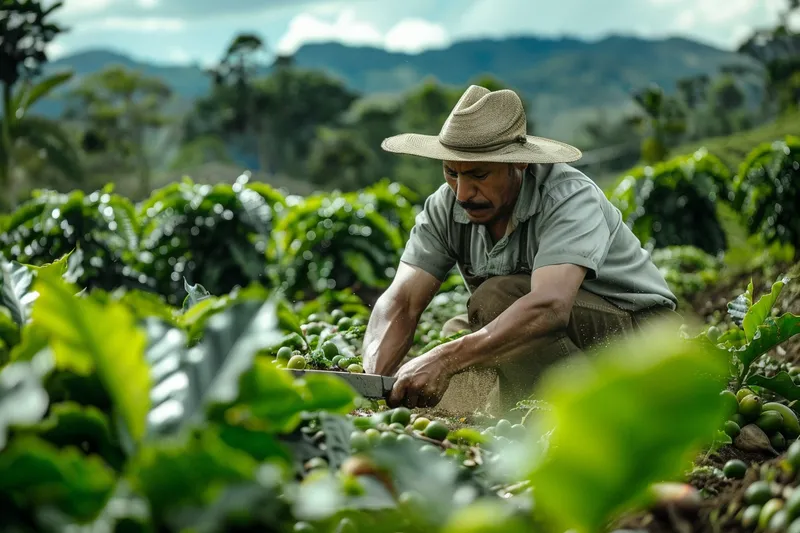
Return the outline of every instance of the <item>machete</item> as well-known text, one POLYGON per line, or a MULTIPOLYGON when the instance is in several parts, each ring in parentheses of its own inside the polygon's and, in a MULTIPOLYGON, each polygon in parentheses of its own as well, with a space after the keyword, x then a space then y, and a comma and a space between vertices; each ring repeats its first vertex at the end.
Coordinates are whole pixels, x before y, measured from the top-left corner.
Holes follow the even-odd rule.
POLYGON ((385 376, 373 374, 328 371, 322 370, 299 370, 291 369, 291 372, 297 377, 301 377, 305 374, 318 374, 333 375, 346 382, 357 392, 365 398, 374 399, 385 399, 391 391, 396 379, 395 377, 385 376))

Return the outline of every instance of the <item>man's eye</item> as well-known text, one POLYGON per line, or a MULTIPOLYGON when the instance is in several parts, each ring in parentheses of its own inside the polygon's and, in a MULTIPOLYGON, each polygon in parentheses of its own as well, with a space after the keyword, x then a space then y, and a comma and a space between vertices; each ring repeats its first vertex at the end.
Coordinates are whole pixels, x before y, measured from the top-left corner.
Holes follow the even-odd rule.
POLYGON ((480 175, 477 175, 473 176, 477 179, 481 180, 485 179, 488 175, 488 173, 480 175))

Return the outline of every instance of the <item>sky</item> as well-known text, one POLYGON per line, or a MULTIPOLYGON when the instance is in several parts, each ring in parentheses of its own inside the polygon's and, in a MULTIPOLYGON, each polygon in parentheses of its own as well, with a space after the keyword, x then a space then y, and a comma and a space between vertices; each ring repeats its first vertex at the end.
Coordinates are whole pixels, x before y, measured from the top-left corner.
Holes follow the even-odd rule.
POLYGON ((54 19, 68 28, 68 32, 59 36, 49 49, 51 59, 89 49, 104 48, 121 52, 136 59, 165 64, 187 63, 213 64, 238 32, 255 32, 265 41, 272 52, 291 53, 306 42, 337 41, 349 44, 378 46, 393 51, 416 53, 427 49, 445 47, 454 41, 482 37, 498 38, 523 35, 550 37, 567 36, 594 39, 613 33, 653 37, 680 36, 692 38, 723 48, 732 49, 752 28, 774 23, 786 0, 315 0, 64 0, 54 19))

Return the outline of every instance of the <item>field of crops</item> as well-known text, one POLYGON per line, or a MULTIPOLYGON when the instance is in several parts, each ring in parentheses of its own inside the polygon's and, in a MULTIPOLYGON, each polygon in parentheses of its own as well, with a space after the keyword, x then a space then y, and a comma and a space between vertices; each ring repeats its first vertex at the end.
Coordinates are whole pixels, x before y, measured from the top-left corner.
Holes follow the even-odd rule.
MULTIPOLYGON (((662 325, 548 373, 531 396, 501 420, 480 412, 414 411, 359 397, 336 373, 363 373, 360 348, 372 304, 390 280, 422 199, 389 181, 358 192, 293 197, 244 176, 233 185, 201 186, 188 180, 165 187, 137 206, 109 189, 86 194, 42 191, 0 222, 0 514, 7 531, 165 532, 268 531, 371 532, 676 531, 800 531, 800 426, 796 404, 800 397, 800 293, 793 264, 758 259, 744 275, 729 268, 736 247, 751 246, 750 258, 776 257, 767 251, 794 249, 800 240, 800 139, 789 137, 755 147, 738 168, 730 168, 705 150, 626 174, 607 191, 683 301, 681 311, 703 321, 662 325), (719 207, 735 214, 742 234, 735 243, 719 207), (322 370, 298 377, 290 369, 322 370)), ((444 321, 465 310, 467 295, 456 273, 442 287, 420 321, 410 358, 449 340, 440 334, 444 321)))

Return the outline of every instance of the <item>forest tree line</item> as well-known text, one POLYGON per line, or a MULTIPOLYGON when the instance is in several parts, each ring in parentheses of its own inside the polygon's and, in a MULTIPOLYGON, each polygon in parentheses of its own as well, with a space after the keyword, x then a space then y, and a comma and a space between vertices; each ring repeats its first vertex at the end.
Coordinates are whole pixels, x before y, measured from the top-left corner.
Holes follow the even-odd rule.
MULTIPOLYGON (((322 190, 355 190, 387 176, 425 195, 439 184, 430 161, 385 154, 379 147, 382 138, 404 131, 436 134, 465 87, 449 87, 431 79, 394 100, 373 98, 358 93, 324 71, 299 68, 288 55, 269 59, 268 43, 255 34, 236 35, 215 65, 207 70, 212 89, 187 110, 175 112, 171 89, 164 81, 118 65, 110 65, 69 85, 62 96, 66 105, 60 121, 31 114, 33 104, 74 80, 70 71, 42 76, 42 67, 49 61, 44 49, 66 30, 51 20, 60 3, 46 9, 40 1, 13 1, 4 3, 0 20, 0 62, 10 67, 0 69, 3 100, 0 140, 0 189, 5 191, 0 208, 9 209, 37 188, 94 190, 110 182, 131 198, 140 199, 164 183, 164 176, 196 169, 207 163, 231 164, 245 155, 258 163, 252 170, 268 176, 282 176, 322 190)), ((789 28, 788 19, 800 0, 790 0, 776 27, 757 30, 741 44, 738 51, 757 60, 763 81, 763 97, 759 107, 748 106, 743 79, 754 72, 738 65, 714 73, 678 80, 675 87, 646 86, 631 94, 637 112, 616 121, 601 117, 583 125, 583 151, 631 142, 640 147, 637 156, 648 165, 666 159, 672 147, 691 140, 734 133, 796 108, 800 99, 800 37, 789 28)), ((506 87, 503 80, 480 74, 472 82, 494 89, 506 87)), ((529 133, 536 133, 536 117, 529 116, 529 133)), ((236 176, 219 176, 223 182, 236 176)), ((535 96, 521 93, 525 101, 535 96)))

